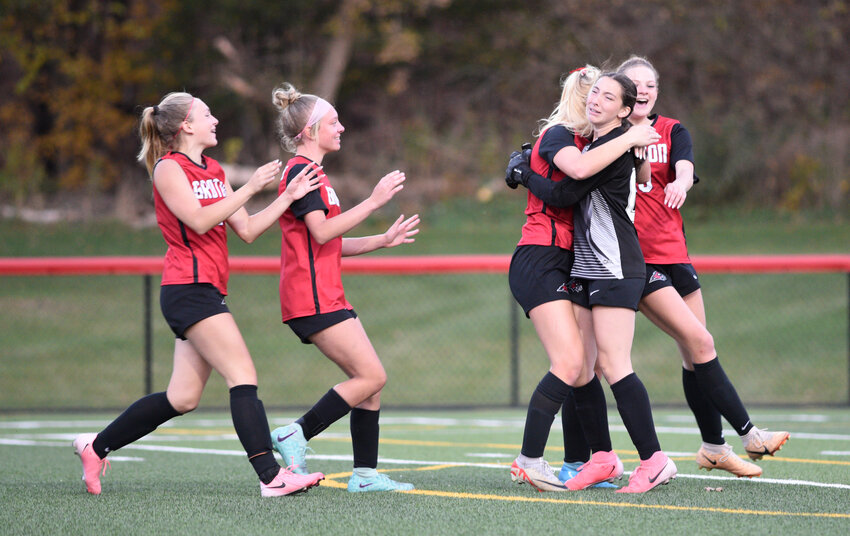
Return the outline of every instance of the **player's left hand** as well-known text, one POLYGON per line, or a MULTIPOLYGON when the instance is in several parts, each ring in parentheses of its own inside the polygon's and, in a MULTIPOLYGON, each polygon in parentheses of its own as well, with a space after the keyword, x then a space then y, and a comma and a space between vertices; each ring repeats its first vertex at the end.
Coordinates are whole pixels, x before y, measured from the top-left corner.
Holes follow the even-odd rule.
POLYGON ((419 214, 417 214, 404 221, 404 215, 400 215, 397 219, 384 234, 386 248, 393 247, 406 243, 412 243, 416 240, 412 237, 420 232, 417 227, 420 222, 419 214))
POLYGON ((672 209, 679 209, 685 202, 687 195, 687 190, 675 181, 667 184, 664 190, 665 192, 665 198, 664 205, 672 209))
POLYGON ((293 201, 300 199, 310 192, 320 187, 320 183, 322 166, 312 164, 304 167, 298 175, 287 184, 285 189, 284 194, 288 194, 293 201))

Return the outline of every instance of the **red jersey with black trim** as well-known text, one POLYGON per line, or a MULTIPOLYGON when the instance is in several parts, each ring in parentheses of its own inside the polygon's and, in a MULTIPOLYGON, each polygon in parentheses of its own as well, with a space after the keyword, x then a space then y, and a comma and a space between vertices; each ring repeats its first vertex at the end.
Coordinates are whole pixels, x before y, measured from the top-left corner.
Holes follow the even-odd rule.
MULTIPOLYGON (((657 115, 651 123, 661 137, 658 142, 647 147, 646 159, 651 165, 651 180, 647 183, 638 185, 636 205, 635 223, 641 248, 647 264, 667 264, 690 263, 687 247, 683 221, 680 210, 670 208, 664 204, 665 196, 665 187, 676 179, 675 164, 680 160, 693 161, 692 141, 688 132, 677 120, 657 115)), ((695 175, 694 182, 698 181, 695 175)))
MULTIPOLYGON (((224 221, 202 234, 198 234, 177 218, 168 207, 159 193, 154 182, 153 189, 156 219, 168 248, 165 257, 161 285, 200 283, 209 283, 215 286, 222 294, 226 295, 229 272, 229 264, 226 231, 224 221)), ((196 163, 183 153, 169 152, 159 160, 157 164, 163 160, 173 160, 180 165, 193 192, 202 206, 210 205, 223 199, 228 195, 224 172, 216 160, 202 155, 202 164, 196 163)))
MULTIPOLYGON (((307 214, 316 210, 323 210, 327 218, 338 216, 341 212, 339 200, 324 172, 319 172, 320 187, 294 202, 278 220, 282 231, 280 281, 279 285, 282 321, 352 308, 345 297, 341 277, 341 261, 342 237, 336 237, 323 244, 318 243, 312 236, 303 218, 307 214)), ((308 158, 297 155, 288 161, 279 188, 279 193, 283 192, 289 182, 306 166, 315 163, 308 158)))
MULTIPOLYGON (((573 243, 573 207, 554 207, 546 204, 529 191, 527 195, 526 221, 522 228, 522 236, 517 246, 531 245, 557 246, 571 251, 573 243)), ((533 171, 556 182, 563 180, 566 176, 553 162, 555 154, 566 146, 574 146, 581 150, 589 142, 584 138, 574 134, 564 126, 556 125, 544 131, 537 140, 532 151, 530 164, 533 171)))

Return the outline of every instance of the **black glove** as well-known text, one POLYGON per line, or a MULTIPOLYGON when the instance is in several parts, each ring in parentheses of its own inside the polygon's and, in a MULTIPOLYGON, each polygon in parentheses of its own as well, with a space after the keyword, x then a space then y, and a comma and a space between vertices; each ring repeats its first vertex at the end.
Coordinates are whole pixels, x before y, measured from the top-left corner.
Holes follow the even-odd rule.
POLYGON ((509 188, 516 189, 519 184, 526 185, 528 178, 532 172, 530 167, 531 147, 530 143, 525 143, 521 147, 522 151, 515 151, 511 153, 506 171, 505 181, 509 188))

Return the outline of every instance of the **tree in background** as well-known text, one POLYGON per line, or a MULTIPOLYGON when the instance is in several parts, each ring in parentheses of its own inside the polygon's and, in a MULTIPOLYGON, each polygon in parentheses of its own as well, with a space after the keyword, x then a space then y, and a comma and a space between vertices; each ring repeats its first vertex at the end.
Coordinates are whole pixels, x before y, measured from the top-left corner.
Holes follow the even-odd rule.
POLYGON ((134 147, 126 142, 137 120, 134 107, 142 97, 148 94, 151 83, 160 76, 150 55, 150 43, 159 17, 168 12, 168 3, 136 1, 124 2, 74 2, 47 0, 39 2, 7 2, 0 20, 0 86, 5 97, 0 104, 0 120, 4 126, 0 138, 4 150, 0 156, 0 187, 19 204, 36 194, 76 190, 98 192, 115 187, 133 159, 134 147))
POLYGON ((648 56, 659 69, 664 90, 657 111, 683 119, 694 137, 698 174, 705 179, 692 203, 710 206, 722 201, 784 208, 829 207, 846 210, 850 186, 850 109, 848 105, 850 10, 842 0, 747 0, 608 2, 569 0, 233 0, 22 1, 2 0, 0 35, 0 190, 19 204, 67 191, 123 193, 145 185, 143 169, 135 164, 137 105, 154 103, 164 92, 183 89, 204 96, 221 120, 215 157, 224 163, 250 165, 283 155, 274 140, 270 93, 283 80, 332 99, 342 112, 347 150, 330 163, 344 175, 372 177, 379 169, 405 168, 410 188, 427 201, 472 192, 489 180, 496 189, 506 153, 533 136, 534 126, 558 101, 560 76, 583 63, 615 65, 632 53, 648 56))

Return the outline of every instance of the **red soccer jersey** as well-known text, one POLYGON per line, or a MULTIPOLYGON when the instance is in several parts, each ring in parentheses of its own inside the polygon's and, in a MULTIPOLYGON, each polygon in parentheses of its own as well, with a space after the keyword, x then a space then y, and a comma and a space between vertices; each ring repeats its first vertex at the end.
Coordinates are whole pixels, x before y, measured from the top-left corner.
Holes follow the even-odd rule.
POLYGON ((680 159, 693 160, 690 136, 677 120, 661 116, 657 116, 652 124, 662 138, 655 144, 647 147, 647 159, 651 165, 651 178, 649 183, 636 185, 638 189, 636 204, 635 225, 645 262, 649 264, 667 264, 690 263, 686 242, 682 217, 680 211, 669 208, 664 203, 666 185, 676 179, 675 164, 680 159))
MULTIPOLYGON (((570 250, 573 243, 573 207, 558 208, 547 205, 529 191, 527 195, 526 221, 522 228, 522 236, 518 245, 534 245, 555 246, 570 250)), ((563 180, 565 176, 554 164, 552 160, 559 150, 570 145, 575 146, 580 150, 587 144, 587 140, 572 133, 563 126, 554 126, 541 133, 532 151, 531 160, 531 167, 533 171, 556 182, 563 180)))
MULTIPOLYGON (((278 220, 282 231, 281 255, 280 296, 282 318, 284 322, 291 319, 352 308, 345 298, 341 277, 341 259, 342 237, 336 237, 321 245, 311 236, 303 217, 310 212, 323 209, 328 219, 337 216, 341 213, 339 200, 324 172, 320 172, 320 187, 292 204, 278 220)), ((288 161, 284 173, 285 181, 280 182, 279 193, 284 191, 287 183, 299 173, 304 166, 313 162, 304 156, 296 156, 288 161)))
MULTIPOLYGON (((153 188, 156 218, 168 248, 165 258, 161 285, 197 283, 210 283, 226 296, 229 268, 226 230, 223 222, 202 234, 196 233, 177 218, 166 205, 154 184, 153 188)), ((204 156, 201 164, 195 163, 183 153, 170 152, 159 160, 173 160, 180 165, 196 197, 202 206, 213 204, 225 198, 228 194, 225 181, 225 174, 218 162, 211 158, 204 156)))

